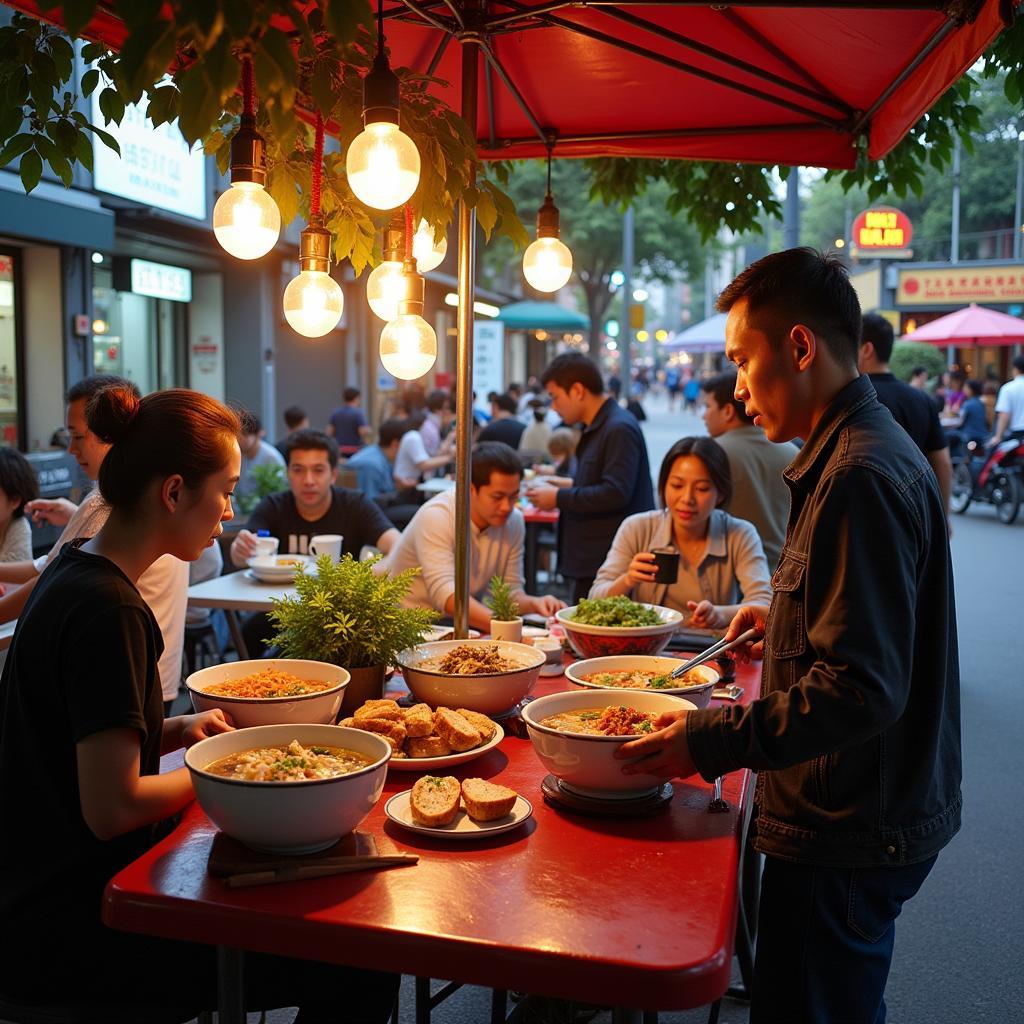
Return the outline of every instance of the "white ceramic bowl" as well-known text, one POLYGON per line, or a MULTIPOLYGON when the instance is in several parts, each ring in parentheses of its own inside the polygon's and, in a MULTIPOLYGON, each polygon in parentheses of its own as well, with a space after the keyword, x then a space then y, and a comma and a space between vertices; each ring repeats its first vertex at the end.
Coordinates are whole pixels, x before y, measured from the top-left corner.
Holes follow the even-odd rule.
POLYGON ((219 708, 225 712, 237 728, 283 724, 310 723, 334 724, 351 674, 345 669, 332 664, 300 659, 259 659, 226 663, 200 670, 187 677, 186 685, 196 712, 219 708), (331 683, 328 689, 300 696, 275 698, 251 698, 216 695, 205 692, 206 688, 214 684, 236 680, 267 670, 286 672, 299 678, 331 683))
POLYGON ((215 825, 227 834, 254 849, 275 853, 304 854, 327 848, 357 827, 364 820, 381 796, 391 749, 386 740, 376 734, 328 725, 269 725, 223 733, 203 740, 186 750, 185 759, 200 806, 215 825), (347 748, 370 758, 372 764, 347 775, 334 778, 292 782, 252 782, 210 774, 205 767, 234 753, 269 746, 285 746, 293 740, 305 745, 315 744, 347 748))
POLYGON ((586 689, 558 693, 540 697, 526 704, 521 712, 536 753, 547 770, 558 778, 564 786, 585 796, 607 799, 637 798, 656 791, 661 781, 651 774, 625 775, 621 769, 628 762, 614 759, 614 751, 623 743, 634 737, 585 735, 562 732, 540 724, 543 719, 559 713, 620 705, 646 712, 662 712, 697 709, 689 700, 652 691, 630 690, 609 690, 597 691, 586 689))
POLYGON ((556 612, 556 618, 562 626, 571 645, 580 658, 592 658, 617 655, 657 655, 666 647, 673 633, 681 625, 683 614, 675 609, 654 605, 644 605, 657 612, 662 620, 660 624, 632 627, 587 625, 573 621, 577 606, 570 606, 556 612))
MULTIPOLYGON (((679 658, 628 655, 590 659, 573 663, 565 669, 565 676, 577 686, 604 691, 616 688, 587 681, 583 677, 602 672, 641 671, 668 674, 683 663, 679 658)), ((701 677, 701 682, 689 685, 679 685, 653 690, 625 687, 617 688, 635 692, 653 692, 684 697, 699 708, 707 707, 710 702, 713 690, 720 678, 719 673, 709 665, 701 665, 689 671, 701 677)))
POLYGON ((450 640, 423 643, 399 653, 397 660, 409 689, 416 698, 434 707, 464 708, 493 716, 508 713, 533 689, 546 655, 530 645, 505 641, 481 640, 450 640), (423 661, 442 655, 461 645, 477 646, 497 644, 502 655, 520 661, 523 667, 504 672, 476 675, 454 675, 419 667, 423 661))
POLYGON ((310 555, 280 553, 272 556, 255 556, 247 560, 247 566, 258 579, 267 582, 287 582, 293 580, 300 567, 304 568, 307 573, 313 571, 316 560, 310 555))

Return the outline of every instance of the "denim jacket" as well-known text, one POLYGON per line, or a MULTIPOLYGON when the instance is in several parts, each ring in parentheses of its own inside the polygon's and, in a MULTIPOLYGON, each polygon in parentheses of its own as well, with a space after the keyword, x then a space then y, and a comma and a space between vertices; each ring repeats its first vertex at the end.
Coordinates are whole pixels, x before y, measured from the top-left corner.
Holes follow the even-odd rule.
POLYGON ((807 864, 858 866, 916 863, 935 855, 959 829, 961 812, 961 761, 959 672, 952 572, 943 506, 935 477, 917 447, 878 402, 868 379, 860 376, 841 390, 784 476, 793 498, 786 543, 772 581, 774 594, 766 626, 762 697, 748 706, 691 712, 686 727, 692 756, 705 780, 743 766, 758 770, 756 847, 766 854, 807 864))

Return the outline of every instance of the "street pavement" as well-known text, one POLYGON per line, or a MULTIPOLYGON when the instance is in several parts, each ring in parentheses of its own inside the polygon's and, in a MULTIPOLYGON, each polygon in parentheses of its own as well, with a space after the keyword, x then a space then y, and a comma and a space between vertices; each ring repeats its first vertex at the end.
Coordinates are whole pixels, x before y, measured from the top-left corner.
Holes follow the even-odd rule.
MULTIPOLYGON (((895 957, 887 991, 888 1024, 1001 1024, 1018 1018, 1024 1001, 1024 975, 1020 968, 1024 898, 1019 873, 1024 863, 1022 727, 1024 714, 1024 516, 1010 527, 999 523, 991 508, 973 507, 955 519, 951 547, 955 572, 961 669, 964 764, 964 828, 942 854, 919 895, 906 906, 897 926, 895 957)), ((705 433, 701 419, 693 413, 668 412, 663 398, 651 397, 644 404, 649 417, 644 426, 654 480, 665 452, 681 436, 705 433)), ((468 986, 433 1012, 435 1024, 484 1024, 489 1018, 489 991, 468 986)), ((707 1009, 660 1014, 661 1024, 696 1024, 707 1020, 707 1009)), ((746 1004, 726 998, 720 1019, 723 1024, 747 1024, 746 1004)), ((400 1022, 410 1024, 415 1020, 411 978, 404 979, 400 1022)), ((270 1024, 286 1024, 293 1015, 283 1011, 269 1015, 270 1024)), ((596 1016, 594 1024, 610 1024, 609 1012, 596 1016)), ((629 1002, 642 1002, 642 993, 629 993, 629 1002)), ((414 973, 415 964, 394 965, 414 973)))

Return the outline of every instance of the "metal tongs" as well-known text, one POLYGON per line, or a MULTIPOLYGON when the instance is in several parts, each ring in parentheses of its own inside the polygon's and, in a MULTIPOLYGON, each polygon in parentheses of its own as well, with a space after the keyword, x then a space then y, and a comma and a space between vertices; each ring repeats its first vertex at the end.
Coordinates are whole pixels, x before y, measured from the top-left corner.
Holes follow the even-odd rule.
POLYGON ((685 672, 710 660, 730 649, 752 640, 759 639, 761 634, 754 628, 750 628, 730 642, 726 642, 724 638, 694 657, 680 665, 671 672, 670 678, 676 679, 682 676, 685 672))

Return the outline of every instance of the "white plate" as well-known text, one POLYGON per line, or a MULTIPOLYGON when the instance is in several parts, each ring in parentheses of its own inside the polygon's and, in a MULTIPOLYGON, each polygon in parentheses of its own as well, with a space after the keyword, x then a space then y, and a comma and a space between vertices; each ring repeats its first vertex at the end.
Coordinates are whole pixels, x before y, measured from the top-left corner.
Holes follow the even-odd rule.
MULTIPOLYGON (((452 626, 435 625, 428 628, 424 633, 424 638, 422 642, 433 642, 445 639, 454 639, 452 626)), ((481 635, 478 630, 468 629, 469 639, 478 639, 481 635)))
POLYGON ((407 830, 427 836, 463 839, 483 838, 512 830, 530 818, 533 812, 532 804, 522 796, 518 796, 510 814, 502 818, 487 822, 476 822, 462 809, 451 824, 437 827, 428 827, 420 824, 413 819, 410 806, 411 789, 391 797, 385 804, 385 813, 389 820, 407 830))
POLYGON ((522 632, 524 640, 530 640, 542 638, 546 638, 550 636, 550 631, 546 628, 524 625, 522 632))
POLYGON ((501 726, 496 723, 496 731, 494 736, 486 743, 467 751, 453 753, 442 757, 424 758, 392 758, 389 762, 389 768, 399 771, 429 772, 435 769, 449 767, 468 762, 495 748, 504 737, 504 732, 501 726))

